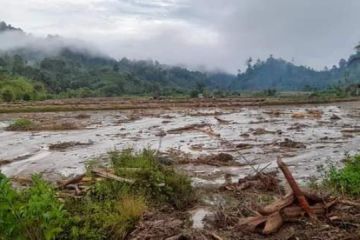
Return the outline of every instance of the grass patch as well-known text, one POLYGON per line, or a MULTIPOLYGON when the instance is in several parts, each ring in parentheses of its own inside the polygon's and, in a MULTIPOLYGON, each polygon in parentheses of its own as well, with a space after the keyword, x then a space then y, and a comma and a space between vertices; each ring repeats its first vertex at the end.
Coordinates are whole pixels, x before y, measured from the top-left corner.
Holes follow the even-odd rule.
POLYGON ((33 177, 33 185, 28 189, 18 191, 12 188, 10 182, 4 175, 0 175, 0 239, 35 239, 39 240, 62 239, 125 239, 134 227, 145 211, 149 209, 166 206, 177 209, 186 209, 194 203, 195 197, 190 181, 186 176, 176 173, 172 168, 159 164, 156 154, 150 150, 144 150, 140 152, 134 152, 130 150, 110 153, 111 165, 111 171, 119 177, 133 179, 132 183, 106 179, 96 180, 96 176, 92 174, 91 169, 97 166, 91 162, 87 167, 89 176, 94 180, 85 194, 80 198, 65 197, 61 203, 57 197, 57 192, 52 187, 37 176, 33 177))
POLYGON ((348 157, 345 161, 345 165, 342 169, 337 169, 332 165, 326 175, 326 179, 324 180, 324 184, 328 186, 336 192, 344 195, 348 195, 354 197, 360 197, 360 154, 359 154, 352 157, 348 157))
POLYGON ((28 119, 17 119, 14 123, 10 124, 6 129, 10 131, 28 131, 32 130, 35 126, 34 122, 28 119))
POLYGON ((29 119, 18 119, 16 120, 6 128, 6 130, 11 131, 54 131, 71 130, 75 130, 80 128, 81 127, 77 124, 73 122, 50 122, 46 123, 46 122, 39 123, 29 119))

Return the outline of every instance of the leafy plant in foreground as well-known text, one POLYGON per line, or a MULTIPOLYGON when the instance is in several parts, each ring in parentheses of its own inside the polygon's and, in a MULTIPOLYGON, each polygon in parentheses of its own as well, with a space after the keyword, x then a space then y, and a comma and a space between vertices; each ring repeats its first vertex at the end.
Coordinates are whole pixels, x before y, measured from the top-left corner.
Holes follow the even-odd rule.
POLYGON ((0 174, 0 239, 24 239, 49 240, 54 239, 59 233, 63 231, 63 227, 66 222, 66 212, 63 208, 63 206, 57 199, 53 188, 38 176, 32 176, 33 185, 29 189, 19 192, 13 189, 8 179, 2 174, 0 174))
POLYGON ((353 157, 348 157, 345 162, 345 166, 341 169, 336 169, 333 165, 327 175, 326 184, 333 188, 337 191, 343 194, 348 194, 352 196, 356 197, 360 196, 360 155, 357 155, 353 157))

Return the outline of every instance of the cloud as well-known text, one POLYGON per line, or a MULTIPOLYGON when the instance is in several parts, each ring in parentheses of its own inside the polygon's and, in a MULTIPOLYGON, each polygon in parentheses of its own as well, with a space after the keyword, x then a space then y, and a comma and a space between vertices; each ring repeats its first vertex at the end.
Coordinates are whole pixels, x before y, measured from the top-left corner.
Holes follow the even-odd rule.
POLYGON ((264 58, 271 54, 288 59, 295 58, 295 63, 308 65, 317 68, 338 63, 339 58, 346 57, 353 52, 353 47, 360 39, 360 29, 356 26, 360 20, 358 12, 360 5, 359 0, 316 0, 312 1, 292 0, 228 0, 224 1, 212 0, 67 0, 11 0, 0 0, 0 15, 8 22, 36 35, 59 34, 65 37, 78 38, 90 42, 112 56, 118 58, 125 57, 141 59, 153 58, 168 64, 183 64, 194 67, 202 65, 211 68, 220 68, 234 72, 239 68, 243 68, 245 60, 248 56, 264 58))

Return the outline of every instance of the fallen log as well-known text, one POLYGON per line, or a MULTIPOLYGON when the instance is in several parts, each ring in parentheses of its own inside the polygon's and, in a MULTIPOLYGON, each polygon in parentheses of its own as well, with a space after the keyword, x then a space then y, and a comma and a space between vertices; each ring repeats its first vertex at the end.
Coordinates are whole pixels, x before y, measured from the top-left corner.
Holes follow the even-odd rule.
POLYGON ((314 214, 310 208, 309 204, 304 194, 296 182, 290 171, 285 163, 279 158, 278 157, 277 163, 279 167, 283 173, 295 196, 298 201, 301 208, 307 213, 309 217, 313 219, 317 219, 316 215, 314 215, 314 214))

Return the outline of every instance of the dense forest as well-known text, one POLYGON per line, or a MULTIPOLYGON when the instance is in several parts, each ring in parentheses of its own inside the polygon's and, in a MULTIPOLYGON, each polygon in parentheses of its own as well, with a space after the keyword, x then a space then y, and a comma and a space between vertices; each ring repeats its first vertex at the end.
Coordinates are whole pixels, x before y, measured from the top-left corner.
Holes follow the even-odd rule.
POLYGON ((1 99, 5 101, 40 99, 56 97, 81 97, 139 95, 149 95, 156 96, 165 95, 188 94, 195 96, 199 93, 205 93, 220 94, 224 92, 260 91, 269 89, 298 91, 303 90, 309 91, 323 89, 337 85, 346 85, 360 81, 360 55, 359 50, 347 60, 342 59, 337 66, 321 71, 317 71, 307 67, 295 65, 282 59, 277 59, 271 56, 264 61, 258 60, 254 63, 251 57, 247 62, 247 69, 242 73, 240 72, 236 75, 223 72, 203 72, 191 70, 182 67, 165 65, 153 60, 130 60, 126 58, 117 60, 97 52, 89 47, 77 45, 58 36, 49 36, 39 40, 26 32, 0 21, 0 41, 21 42, 22 44, 8 45, 0 48, 0 89, 1 99))

